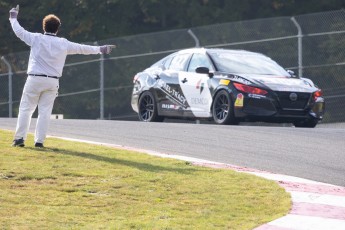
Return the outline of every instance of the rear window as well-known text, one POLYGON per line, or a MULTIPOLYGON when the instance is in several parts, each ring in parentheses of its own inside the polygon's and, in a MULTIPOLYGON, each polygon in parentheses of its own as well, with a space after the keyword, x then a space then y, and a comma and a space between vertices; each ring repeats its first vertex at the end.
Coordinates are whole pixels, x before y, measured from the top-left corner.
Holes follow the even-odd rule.
POLYGON ((190 54, 178 54, 180 55, 176 55, 172 60, 168 69, 173 70, 179 71, 183 71, 184 70, 188 60, 190 56, 190 54))

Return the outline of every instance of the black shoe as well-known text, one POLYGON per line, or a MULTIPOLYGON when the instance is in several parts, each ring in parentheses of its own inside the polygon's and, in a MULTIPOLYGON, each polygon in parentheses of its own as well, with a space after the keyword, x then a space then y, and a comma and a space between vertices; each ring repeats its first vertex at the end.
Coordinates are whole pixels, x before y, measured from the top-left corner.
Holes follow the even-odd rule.
POLYGON ((40 148, 44 148, 43 143, 36 142, 35 145, 35 147, 40 148))
POLYGON ((24 147, 25 146, 23 138, 19 139, 17 139, 13 140, 12 146, 15 147, 24 147))

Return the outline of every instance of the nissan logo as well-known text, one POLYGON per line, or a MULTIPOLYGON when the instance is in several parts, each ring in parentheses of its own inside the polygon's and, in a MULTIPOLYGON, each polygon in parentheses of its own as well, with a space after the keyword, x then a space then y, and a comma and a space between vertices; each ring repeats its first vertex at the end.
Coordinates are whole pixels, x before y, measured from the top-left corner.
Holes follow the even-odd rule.
POLYGON ((299 96, 295 93, 290 93, 289 97, 291 101, 296 101, 298 97, 299 96))

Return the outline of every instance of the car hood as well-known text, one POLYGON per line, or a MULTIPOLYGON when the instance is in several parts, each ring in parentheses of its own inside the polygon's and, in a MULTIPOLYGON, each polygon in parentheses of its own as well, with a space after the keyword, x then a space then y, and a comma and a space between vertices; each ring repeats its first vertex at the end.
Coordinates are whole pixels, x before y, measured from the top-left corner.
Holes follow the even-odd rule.
POLYGON ((317 90, 317 89, 314 85, 311 80, 307 79, 281 76, 263 75, 243 75, 241 76, 245 78, 261 87, 266 87, 274 91, 287 91, 302 92, 306 92, 311 93, 317 90))

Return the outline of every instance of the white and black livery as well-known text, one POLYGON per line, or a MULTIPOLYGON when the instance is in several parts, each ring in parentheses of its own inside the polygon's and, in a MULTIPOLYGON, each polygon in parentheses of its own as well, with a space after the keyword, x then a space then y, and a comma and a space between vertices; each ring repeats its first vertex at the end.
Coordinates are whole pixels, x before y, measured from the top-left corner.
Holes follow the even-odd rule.
POLYGON ((134 77, 134 85, 131 102, 133 110, 137 112, 141 121, 154 122, 163 121, 165 117, 174 118, 203 119, 213 120, 219 124, 237 124, 242 121, 258 121, 292 123, 297 127, 315 127, 323 117, 325 104, 322 92, 310 79, 295 76, 292 71, 287 71, 267 56, 257 53, 240 50, 201 48, 195 48, 178 51, 165 57, 134 77))

